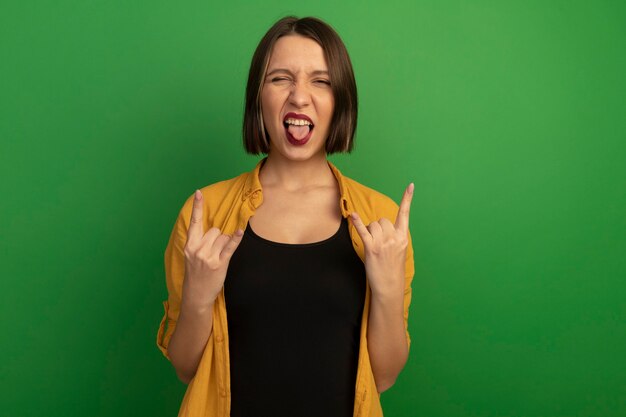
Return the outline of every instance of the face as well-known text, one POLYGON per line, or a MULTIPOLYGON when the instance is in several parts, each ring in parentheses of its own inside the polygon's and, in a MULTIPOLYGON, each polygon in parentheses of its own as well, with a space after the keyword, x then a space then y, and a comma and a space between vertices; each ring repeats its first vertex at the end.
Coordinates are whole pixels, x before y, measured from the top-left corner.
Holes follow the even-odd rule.
POLYGON ((270 149, 268 154, 274 157, 279 156, 292 160, 306 160, 316 156, 325 156, 325 142, 329 132, 329 128, 334 106, 334 99, 330 83, 327 65, 321 46, 312 39, 297 35, 290 35, 279 38, 276 42, 270 57, 266 76, 263 82, 261 97, 262 120, 269 134, 270 149))

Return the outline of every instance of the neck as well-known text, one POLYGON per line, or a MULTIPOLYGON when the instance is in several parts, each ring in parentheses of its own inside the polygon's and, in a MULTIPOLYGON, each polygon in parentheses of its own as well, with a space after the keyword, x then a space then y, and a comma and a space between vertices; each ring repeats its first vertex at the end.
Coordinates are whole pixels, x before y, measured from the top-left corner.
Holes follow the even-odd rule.
POLYGON ((336 180, 329 166, 325 154, 319 154, 313 157, 303 161, 296 161, 285 158, 277 157, 270 152, 259 174, 259 179, 263 187, 278 187, 293 191, 314 186, 326 186, 334 184, 336 180))

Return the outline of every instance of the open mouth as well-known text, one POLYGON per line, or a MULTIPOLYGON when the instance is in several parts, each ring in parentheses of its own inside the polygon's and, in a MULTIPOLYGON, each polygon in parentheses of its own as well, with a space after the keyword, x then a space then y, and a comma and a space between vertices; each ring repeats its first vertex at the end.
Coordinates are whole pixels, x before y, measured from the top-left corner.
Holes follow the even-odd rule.
POLYGON ((283 122, 289 142, 296 145, 301 145, 307 142, 315 126, 307 115, 300 115, 293 113, 288 113, 284 118, 283 122))

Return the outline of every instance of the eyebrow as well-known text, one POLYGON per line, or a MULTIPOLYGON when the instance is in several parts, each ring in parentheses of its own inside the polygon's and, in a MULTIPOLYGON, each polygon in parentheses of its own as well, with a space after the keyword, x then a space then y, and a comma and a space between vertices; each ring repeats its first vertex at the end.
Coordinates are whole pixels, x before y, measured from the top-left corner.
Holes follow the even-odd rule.
MULTIPOLYGON (((266 77, 270 76, 276 73, 287 73, 291 75, 293 75, 293 74, 290 70, 282 68, 278 68, 273 70, 266 74, 266 77)), ((312 76, 324 75, 328 75, 330 73, 326 70, 315 70, 311 72, 308 74, 312 76)))

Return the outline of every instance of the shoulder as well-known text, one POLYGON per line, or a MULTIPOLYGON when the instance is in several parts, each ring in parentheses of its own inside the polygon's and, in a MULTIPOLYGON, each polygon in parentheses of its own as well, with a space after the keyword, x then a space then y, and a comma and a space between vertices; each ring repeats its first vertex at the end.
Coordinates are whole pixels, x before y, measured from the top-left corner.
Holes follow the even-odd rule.
POLYGON ((206 201, 217 202, 221 203, 224 200, 239 194, 242 193, 249 176, 252 175, 248 172, 244 172, 235 177, 217 182, 206 186, 200 189, 206 201))
MULTIPOLYGON (((246 172, 235 177, 217 182, 200 188, 203 198, 203 207, 205 215, 211 218, 222 211, 229 210, 235 204, 243 202, 241 198, 250 173, 246 172)), ((180 211, 180 216, 184 219, 189 219, 193 208, 194 193, 190 194, 185 201, 180 211)))

